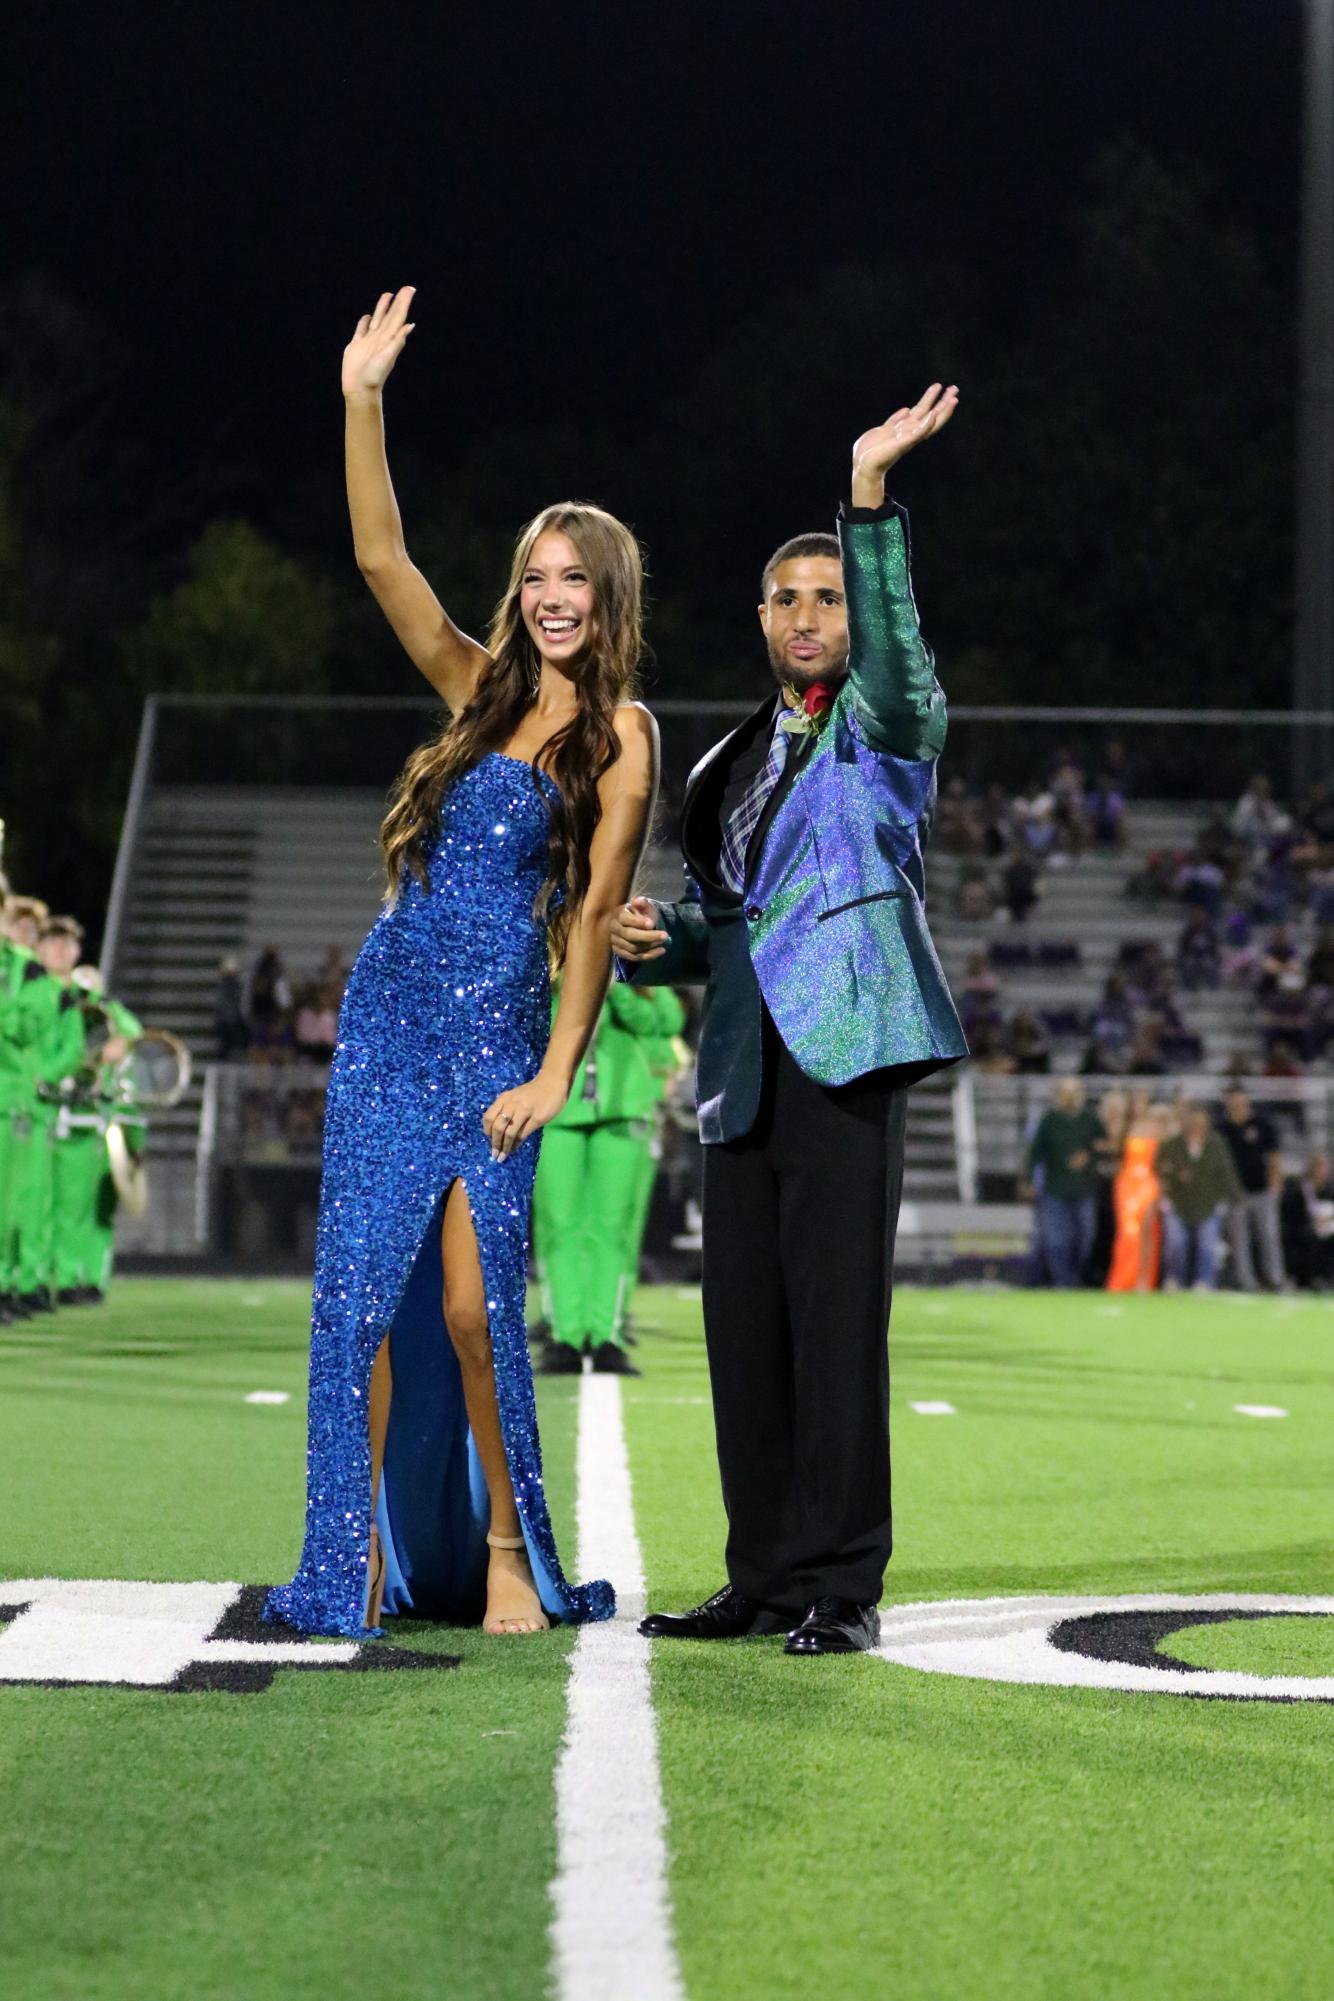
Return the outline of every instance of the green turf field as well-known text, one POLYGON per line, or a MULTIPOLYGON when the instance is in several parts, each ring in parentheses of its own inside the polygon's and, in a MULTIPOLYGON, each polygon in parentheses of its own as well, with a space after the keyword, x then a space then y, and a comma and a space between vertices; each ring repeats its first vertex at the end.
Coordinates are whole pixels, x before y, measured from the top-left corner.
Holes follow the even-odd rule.
MULTIPOLYGON (((998 1997, 1327 1997, 1334 1989, 1334 1703, 1225 1700, 963 1678, 877 1660, 793 1661, 760 1640, 722 1648, 655 1648, 653 1673, 676 1948, 690 2001, 872 1992, 954 2001, 998 1997)), ((414 1626, 387 1645, 462 1655, 458 1671, 346 1674, 281 1668, 263 1693, 0 1685, 6 1993, 13 2001, 232 2001, 392 1992, 398 2001, 523 2001, 549 1993, 548 1888, 556 1867, 554 1788, 572 1636, 506 1643, 414 1626)), ((902 1291, 894 1309, 894 1452, 898 1543, 886 1604, 1003 1596, 1334 1592, 1334 1307, 1317 1302, 902 1291), (1246 1417, 1236 1404, 1283 1409, 1283 1418, 1246 1417)), ((306 1294, 296 1284, 123 1280, 109 1305, 0 1333, 4 1577, 272 1581, 291 1574, 301 1527, 306 1294), (290 1393, 286 1404, 247 1404, 253 1390, 290 1393)), ((650 1603, 688 1603, 721 1583, 721 1530, 697 1300, 667 1288, 640 1296, 642 1381, 624 1384, 624 1422, 650 1603)), ((1162 1645, 1179 1662, 1264 1675, 1334 1676, 1334 1620, 1273 1616, 1192 1624, 1162 1645)), ((543 1440, 557 1528, 572 1556, 578 1381, 542 1384, 543 1440)))

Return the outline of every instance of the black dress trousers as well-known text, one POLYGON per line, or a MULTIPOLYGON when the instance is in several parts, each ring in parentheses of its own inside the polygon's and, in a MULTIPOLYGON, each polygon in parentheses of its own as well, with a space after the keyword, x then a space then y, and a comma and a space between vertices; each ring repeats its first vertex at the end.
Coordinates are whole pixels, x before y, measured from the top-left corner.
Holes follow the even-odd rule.
POLYGON ((906 1090, 883 1071, 831 1089, 805 1077, 765 1012, 762 1096, 757 1122, 745 1139, 704 1148, 703 1306, 724 1501, 728 1518, 727 1569, 733 1588, 780 1611, 802 1614, 817 1597, 833 1594, 867 1604, 878 1601, 891 1548, 888 1333, 894 1242, 902 1187, 906 1090))

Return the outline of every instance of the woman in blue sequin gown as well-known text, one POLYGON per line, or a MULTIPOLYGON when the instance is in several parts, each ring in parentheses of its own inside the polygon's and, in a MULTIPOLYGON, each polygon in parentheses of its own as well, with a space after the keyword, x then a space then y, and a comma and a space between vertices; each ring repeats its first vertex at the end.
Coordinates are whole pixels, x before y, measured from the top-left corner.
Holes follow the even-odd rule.
POLYGON ((560 1110, 595 1025, 610 970, 609 916, 630 892, 656 785, 656 731, 645 709, 628 699, 640 645, 640 557, 632 535, 614 518, 582 502, 548 509, 523 531, 486 649, 456 629, 405 552, 384 450, 382 388, 410 333, 408 287, 364 315, 343 357, 348 493, 358 563, 406 650, 443 697, 450 715, 439 737, 409 759, 382 833, 391 894, 349 977, 328 1090, 311 1338, 305 1543, 296 1577, 269 1595, 265 1615, 311 1633, 361 1637, 378 1631, 382 1612, 475 1623, 503 1635, 612 1616, 610 1583, 570 1584, 561 1567, 546 1503, 525 1323, 529 1212, 541 1127, 560 1110), (551 962, 563 963, 560 1007, 551 1023, 551 962))

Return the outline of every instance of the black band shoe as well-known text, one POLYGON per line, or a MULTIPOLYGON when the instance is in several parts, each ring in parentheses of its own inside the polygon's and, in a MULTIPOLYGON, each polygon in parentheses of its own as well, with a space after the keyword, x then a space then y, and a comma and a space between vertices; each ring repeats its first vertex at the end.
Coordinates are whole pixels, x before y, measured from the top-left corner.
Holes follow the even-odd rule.
POLYGON ((545 1376, 583 1374, 583 1358, 581 1350, 565 1342, 547 1339, 534 1360, 534 1373, 545 1376))
POLYGON ((639 1378, 643 1374, 631 1361, 625 1350, 615 1342, 606 1342, 592 1348, 592 1371, 596 1374, 612 1374, 639 1378))
POLYGON ((789 1635, 783 1652, 792 1655, 841 1654, 866 1651, 874 1647, 880 1638, 880 1619, 876 1606, 859 1604, 849 1599, 829 1596, 816 1600, 809 1608, 802 1622, 789 1635))
POLYGON ((685 1613, 656 1613, 644 1619, 637 1630, 645 1637, 705 1640, 735 1639, 750 1636, 773 1636, 787 1630, 792 1615, 771 1611, 768 1607, 742 1596, 730 1584, 702 1604, 685 1613))

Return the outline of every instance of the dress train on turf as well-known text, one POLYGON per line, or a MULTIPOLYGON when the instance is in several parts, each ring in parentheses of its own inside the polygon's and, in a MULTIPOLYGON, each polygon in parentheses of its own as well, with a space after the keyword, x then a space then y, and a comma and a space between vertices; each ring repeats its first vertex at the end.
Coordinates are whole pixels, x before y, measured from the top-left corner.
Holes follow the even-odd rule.
POLYGON ((533 914, 547 867, 548 816, 541 790, 553 782, 519 760, 491 752, 455 782, 446 797, 429 861, 429 888, 405 871, 396 903, 380 915, 348 978, 327 1095, 311 1338, 305 1542, 297 1575, 268 1596, 264 1616, 315 1634, 366 1637, 371 1537, 369 1391, 374 1355, 389 1334, 393 1389, 375 1519, 385 1563, 384 1613, 478 1622, 485 1604, 489 1499, 466 1417, 459 1367, 444 1323, 441 1229, 445 1198, 457 1179, 466 1187, 484 1279, 501 1427, 524 1540, 542 1606, 551 1618, 573 1623, 611 1617, 616 1601, 607 1582, 572 1585, 564 1578, 547 1508, 525 1321, 529 1220, 538 1141, 528 1141, 507 1160, 494 1161, 480 1120, 497 1093, 529 1080, 540 1066, 550 1027, 550 991, 545 927, 533 914))

